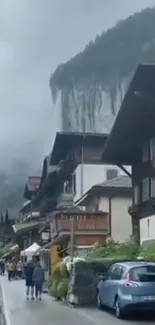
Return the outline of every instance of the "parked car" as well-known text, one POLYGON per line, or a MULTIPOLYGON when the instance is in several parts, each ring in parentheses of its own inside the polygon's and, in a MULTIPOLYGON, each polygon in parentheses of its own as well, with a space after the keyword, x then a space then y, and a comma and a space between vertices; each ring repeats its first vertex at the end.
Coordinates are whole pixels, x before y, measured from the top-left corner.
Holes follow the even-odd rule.
POLYGON ((141 310, 155 310, 155 263, 144 262, 140 261, 134 262, 127 262, 115 263, 101 279, 98 285, 97 303, 99 309, 106 306, 115 310, 115 314, 117 318, 122 318, 129 312, 141 310))

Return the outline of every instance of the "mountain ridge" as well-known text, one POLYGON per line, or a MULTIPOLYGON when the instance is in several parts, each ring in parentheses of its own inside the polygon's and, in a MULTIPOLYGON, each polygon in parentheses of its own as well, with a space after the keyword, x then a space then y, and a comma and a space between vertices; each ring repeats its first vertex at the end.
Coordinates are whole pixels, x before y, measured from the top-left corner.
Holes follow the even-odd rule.
POLYGON ((100 82, 106 86, 108 86, 110 80, 115 74, 119 72, 119 68, 121 67, 121 76, 124 77, 128 76, 138 63, 142 60, 149 60, 153 58, 151 50, 152 50, 150 42, 153 42, 153 48, 155 44, 155 33, 153 29, 155 25, 155 7, 145 9, 128 17, 126 20, 122 20, 113 27, 104 32, 93 41, 88 44, 83 51, 79 53, 65 63, 59 65, 51 76, 50 82, 51 90, 52 88, 53 99, 55 99, 54 94, 56 90, 61 89, 67 85, 70 86, 77 83, 86 82, 86 78, 90 78, 90 82, 100 82))

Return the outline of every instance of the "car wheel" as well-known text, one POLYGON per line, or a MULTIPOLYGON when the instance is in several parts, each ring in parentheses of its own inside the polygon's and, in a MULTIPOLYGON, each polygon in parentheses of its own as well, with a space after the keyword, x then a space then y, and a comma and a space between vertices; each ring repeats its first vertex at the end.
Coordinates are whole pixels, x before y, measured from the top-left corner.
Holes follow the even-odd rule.
POLYGON ((120 318, 119 319, 123 318, 123 313, 122 309, 120 305, 120 301, 118 297, 117 296, 115 303, 115 314, 116 318, 120 318))
POLYGON ((97 306, 99 310, 100 308, 100 311, 103 307, 102 302, 101 304, 101 300, 98 293, 97 298, 97 306))

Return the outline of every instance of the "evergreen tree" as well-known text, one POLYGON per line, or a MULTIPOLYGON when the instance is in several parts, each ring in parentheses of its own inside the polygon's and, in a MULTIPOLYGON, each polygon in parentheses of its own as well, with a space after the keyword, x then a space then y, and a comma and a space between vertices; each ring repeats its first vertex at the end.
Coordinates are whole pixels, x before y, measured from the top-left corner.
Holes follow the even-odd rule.
POLYGON ((0 218, 0 226, 2 227, 4 223, 3 213, 0 218))
POLYGON ((5 224, 7 225, 9 223, 9 219, 8 210, 7 208, 5 215, 5 224))

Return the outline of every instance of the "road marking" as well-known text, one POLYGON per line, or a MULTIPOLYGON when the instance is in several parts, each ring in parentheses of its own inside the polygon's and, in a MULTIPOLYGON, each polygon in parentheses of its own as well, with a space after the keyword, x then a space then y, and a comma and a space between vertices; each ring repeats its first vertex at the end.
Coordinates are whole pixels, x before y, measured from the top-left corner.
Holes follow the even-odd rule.
MULTIPOLYGON (((95 325, 98 321, 98 318, 97 320, 94 316, 93 318, 93 315, 89 315, 86 311, 80 310, 77 309, 77 312, 90 321, 94 324, 95 322, 95 325)), ((102 322, 103 324, 103 319, 102 322)))
POLYGON ((7 301, 5 291, 2 280, 0 283, 2 294, 2 298, 4 310, 4 316, 6 321, 6 325, 12 325, 11 316, 11 314, 8 308, 7 307, 7 301))

